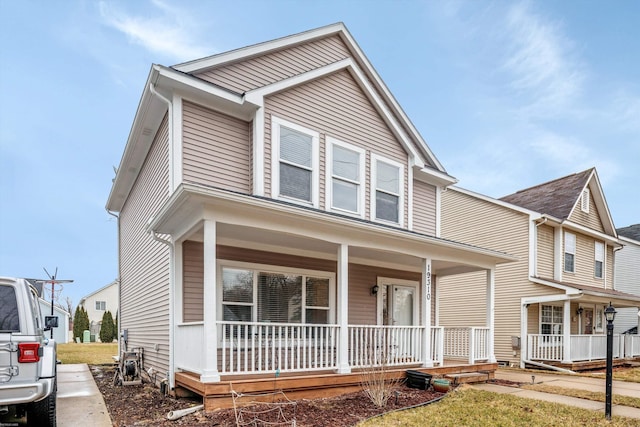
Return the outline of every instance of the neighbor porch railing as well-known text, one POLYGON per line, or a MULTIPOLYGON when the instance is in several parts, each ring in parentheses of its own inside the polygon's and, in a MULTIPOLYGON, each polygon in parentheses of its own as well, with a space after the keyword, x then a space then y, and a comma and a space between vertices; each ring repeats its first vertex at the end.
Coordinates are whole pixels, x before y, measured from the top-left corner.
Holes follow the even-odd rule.
MULTIPOLYGON (((527 351, 528 359, 532 360, 551 361, 560 362, 564 361, 574 362, 600 360, 606 359, 606 335, 570 335, 569 348, 569 353, 567 358, 565 358, 564 339, 563 335, 529 334, 527 337, 527 351)), ((640 356, 640 336, 636 335, 619 335, 613 335, 613 358, 628 357, 636 357, 640 356)))

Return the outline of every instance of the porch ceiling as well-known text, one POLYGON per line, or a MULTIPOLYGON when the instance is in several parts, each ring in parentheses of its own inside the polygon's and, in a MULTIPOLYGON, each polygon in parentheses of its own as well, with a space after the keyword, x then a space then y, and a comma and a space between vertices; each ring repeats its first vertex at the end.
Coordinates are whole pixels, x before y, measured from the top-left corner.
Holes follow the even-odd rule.
POLYGON ((339 244, 348 244, 350 262, 409 269, 413 271, 421 271, 422 259, 428 258, 432 260, 432 272, 441 276, 491 268, 500 263, 515 261, 517 258, 503 253, 371 222, 265 198, 239 194, 214 188, 190 184, 182 184, 172 197, 149 222, 148 229, 157 233, 170 234, 175 241, 184 239, 203 240, 202 229, 203 221, 207 219, 216 221, 216 240, 220 244, 336 260, 339 244))

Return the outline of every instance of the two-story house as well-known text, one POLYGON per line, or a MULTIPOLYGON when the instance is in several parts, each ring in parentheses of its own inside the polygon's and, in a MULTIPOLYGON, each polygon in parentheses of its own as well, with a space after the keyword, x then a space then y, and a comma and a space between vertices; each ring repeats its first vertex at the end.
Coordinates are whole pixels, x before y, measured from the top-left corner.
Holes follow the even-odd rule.
POLYGON ((119 303, 119 293, 118 280, 114 281, 100 288, 81 298, 78 304, 86 310, 90 324, 90 334, 94 336, 96 341, 98 340, 104 314, 109 311, 114 318, 118 315, 119 303))
MULTIPOLYGON (((616 251, 615 258, 614 284, 616 289, 631 294, 640 295, 640 224, 636 224, 617 229, 618 236, 623 246, 620 250, 616 251)), ((637 308, 629 308, 625 309, 621 309, 616 316, 616 320, 614 326, 614 332, 619 333, 629 331, 637 333, 640 320, 640 314, 637 308)))
POLYGON ((229 378, 251 379, 255 391, 259 378, 269 377, 267 388, 279 387, 290 392, 331 385, 344 392, 360 383, 355 369, 375 365, 427 367, 445 367, 451 355, 463 358, 452 362, 491 371, 496 366, 493 351, 493 293, 495 264, 516 260, 508 254, 439 237, 441 192, 455 181, 436 158, 342 23, 336 24, 170 67, 152 65, 106 207, 119 215, 120 328, 127 336, 126 347, 144 347, 145 366, 166 374, 171 388, 184 387, 206 396, 206 408, 214 408, 216 398, 229 396, 229 378), (440 277, 476 270, 485 276, 478 290, 489 302, 484 323, 470 334, 438 328, 432 321, 440 277))
MULTIPOLYGON (((450 187, 442 195, 442 236, 507 252, 518 257, 518 262, 498 266, 496 270, 495 311, 495 354, 499 362, 515 366, 528 365, 577 369, 600 366, 606 357, 606 323, 603 313, 609 302, 616 308, 640 306, 640 297, 614 289, 614 252, 621 248, 596 170, 589 169, 495 199, 460 188, 450 187)), ((440 300, 437 322, 446 327, 460 327, 463 323, 484 324, 484 298, 474 289, 483 279, 476 273, 440 279, 438 296, 440 300), (460 304, 466 307, 464 319, 460 315, 460 304)), ((617 334, 614 338, 614 358, 639 356, 640 350, 638 336, 621 337, 617 334)))

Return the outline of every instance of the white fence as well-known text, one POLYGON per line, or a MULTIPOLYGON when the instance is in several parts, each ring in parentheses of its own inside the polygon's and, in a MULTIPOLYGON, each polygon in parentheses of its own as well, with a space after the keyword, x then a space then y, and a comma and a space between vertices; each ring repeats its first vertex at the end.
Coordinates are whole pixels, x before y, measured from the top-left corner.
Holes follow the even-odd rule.
MULTIPOLYGON (((527 351, 528 359, 532 360, 553 361, 568 361, 573 362, 599 360, 606 359, 606 335, 570 335, 568 359, 564 357, 564 337, 561 335, 529 334, 527 341, 527 351)), ((636 357, 640 356, 640 336, 636 335, 619 335, 617 334, 613 336, 613 358, 628 357, 636 357)))
POLYGON ((204 350, 203 344, 204 340, 204 326, 203 322, 183 324, 177 325, 174 337, 175 341, 174 348, 176 349, 175 358, 176 367, 180 369, 197 373, 202 373, 204 350))
POLYGON ((483 327, 468 327, 464 328, 444 328, 443 349, 443 354, 445 358, 458 359, 465 359, 471 364, 483 360, 487 360, 490 358, 489 351, 489 345, 490 335, 489 328, 483 327))

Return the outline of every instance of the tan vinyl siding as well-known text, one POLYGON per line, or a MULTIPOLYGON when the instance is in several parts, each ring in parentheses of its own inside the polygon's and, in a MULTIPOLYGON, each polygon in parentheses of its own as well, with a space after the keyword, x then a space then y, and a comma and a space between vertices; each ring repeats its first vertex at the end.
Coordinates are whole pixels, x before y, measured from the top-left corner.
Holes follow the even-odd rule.
MULTIPOLYGON (((614 282, 614 272, 615 268, 614 263, 615 263, 614 258, 613 247, 609 245, 606 245, 606 249, 605 266, 604 264, 605 271, 606 283, 606 287, 610 289, 615 289, 614 282)), ((637 287, 635 291, 631 291, 631 293, 640 293, 640 287, 637 287)), ((640 285, 640 282, 637 283, 640 285)))
POLYGON ((554 278, 554 231, 553 227, 546 225, 541 225, 537 227, 537 270, 536 275, 539 277, 550 278, 554 278))
POLYGON ((265 98, 265 186, 267 194, 271 194, 271 117, 275 116, 300 125, 320 133, 320 184, 321 202, 324 202, 325 137, 329 136, 367 150, 367 184, 365 189, 366 201, 366 217, 369 218, 371 152, 395 161, 404 165, 404 189, 405 199, 403 216, 406 223, 408 213, 407 208, 408 177, 407 154, 348 71, 345 70, 265 98))
POLYGON ((250 123, 225 115, 185 100, 183 104, 183 172, 185 181, 217 187, 246 193, 250 193, 251 173, 250 159, 251 155, 250 123))
MULTIPOLYGON (((496 291, 495 298, 495 352, 498 360, 518 361, 519 355, 514 356, 511 344, 511 336, 520 336, 520 298, 551 293, 549 289, 528 282, 529 222, 528 215, 450 189, 442 193, 442 206, 441 233, 442 237, 500 251, 518 257, 519 261, 497 266, 495 276, 496 291)), ((439 277, 438 286, 440 307, 439 316, 440 326, 484 326, 486 322, 486 272, 478 272, 452 276, 439 277), (464 315, 460 315, 460 306, 464 304, 464 315)))
MULTIPOLYGON (((563 281, 590 286, 604 287, 604 279, 595 278, 595 241, 592 237, 572 232, 576 236, 575 273, 563 271, 563 281)), ((607 269, 609 260, 607 254, 604 268, 607 269)), ((611 275, 608 271, 604 271, 606 276, 610 280, 611 275)), ((611 288, 611 282, 609 281, 607 287, 611 288)), ((564 238, 563 243, 564 246, 564 238)))
POLYGON ((241 93, 289 78, 347 58, 350 54, 346 46, 338 36, 332 36, 266 54, 259 57, 249 59, 236 63, 223 66, 198 74, 197 77, 236 92, 241 93))
POLYGON ((182 246, 183 264, 183 322, 196 322, 204 320, 203 314, 204 255, 203 248, 203 244, 199 242, 185 241, 182 246))
POLYGON ((576 206, 569 219, 571 221, 596 231, 604 232, 604 228, 596 205, 595 205, 593 196, 594 192, 590 190, 589 205, 589 212, 587 213, 582 211, 581 206, 581 195, 576 206))
POLYGON ((436 187, 431 185, 414 179, 413 186, 413 231, 430 235, 435 235, 436 231, 436 187))
POLYGON ((145 367, 151 367, 165 373, 169 366, 169 250, 168 246, 153 239, 146 229, 148 221, 168 197, 169 189, 168 122, 165 116, 130 194, 120 214, 120 257, 121 303, 119 317, 120 329, 128 329, 128 348, 143 347, 145 356, 145 367), (159 351, 154 350, 155 344, 159 345, 159 351))

